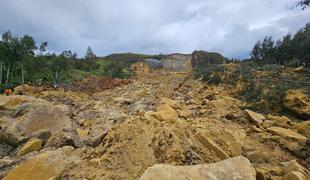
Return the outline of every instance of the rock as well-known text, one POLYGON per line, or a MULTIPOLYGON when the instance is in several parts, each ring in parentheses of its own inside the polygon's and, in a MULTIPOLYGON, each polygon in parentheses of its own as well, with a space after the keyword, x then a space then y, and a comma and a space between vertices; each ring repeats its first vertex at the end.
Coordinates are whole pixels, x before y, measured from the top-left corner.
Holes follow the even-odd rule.
POLYGON ((193 111, 192 111, 188 109, 183 109, 185 110, 180 110, 179 112, 179 116, 186 119, 194 117, 193 115, 193 111))
POLYGON ((17 154, 17 157, 20 157, 24 155, 34 151, 38 151, 41 150, 42 146, 42 141, 41 139, 37 139, 33 138, 31 139, 21 148, 17 154))
POLYGON ((266 120, 260 125, 266 129, 270 127, 273 127, 274 125, 274 121, 268 120, 266 120))
POLYGON ((84 129, 77 129, 77 134, 78 132, 79 137, 83 139, 84 138, 86 138, 89 132, 89 130, 87 129, 82 130, 84 129))
POLYGON ((283 177, 283 180, 307 180, 307 178, 300 172, 296 171, 292 171, 288 173, 283 177))
POLYGON ((310 139, 310 120, 308 121, 306 121, 299 123, 296 124, 292 127, 298 131, 298 133, 299 133, 305 136, 309 139, 310 139))
POLYGON ((100 158, 94 158, 96 159, 92 159, 88 161, 88 163, 90 166, 94 166, 94 167, 98 166, 98 165, 100 162, 101 161, 100 158))
POLYGON ((175 109, 180 109, 181 107, 180 108, 180 103, 174 100, 168 98, 164 98, 164 97, 160 99, 160 104, 164 104, 169 106, 175 109))
POLYGON ((275 135, 276 135, 280 136, 289 140, 297 141, 300 145, 304 145, 306 142, 307 138, 289 129, 285 129, 280 127, 271 127, 267 129, 267 131, 275 135))
POLYGON ((282 173, 286 174, 292 171, 297 171, 303 173, 305 175, 309 175, 309 171, 307 170, 302 166, 295 160, 293 160, 291 161, 282 163, 284 167, 284 172, 282 173))
MULTIPOLYGON (((23 139, 31 137, 33 133, 34 133, 43 129, 48 130, 53 133, 61 132, 65 128, 72 128, 72 123, 69 117, 64 114, 61 110, 57 108, 52 104, 46 101, 40 100, 34 100, 29 102, 32 106, 28 108, 26 113, 8 122, 7 123, 1 132, 3 137, 7 137, 6 140, 9 144, 15 145, 15 146, 21 143, 23 139)), ((27 97, 26 100, 30 100, 27 97)), ((23 95, 19 97, 24 97, 23 95)))
POLYGON ((61 133, 53 134, 53 135, 49 140, 46 145, 48 147, 60 148, 66 146, 70 146, 78 148, 83 147, 83 142, 78 135, 73 132, 59 132, 61 133))
POLYGON ((108 131, 106 130, 107 131, 103 131, 96 134, 90 137, 87 137, 86 144, 92 147, 96 147, 100 145, 102 142, 105 136, 107 135, 108 131))
POLYGON ((4 132, 0 131, 0 143, 5 144, 6 144, 16 147, 22 142, 27 139, 27 138, 20 136, 16 134, 13 133, 15 132, 4 132))
POLYGON ((298 90, 290 90, 286 92, 286 96, 283 100, 284 109, 285 108, 291 112, 298 117, 305 119, 310 119, 310 100, 302 91, 298 90))
POLYGON ((244 157, 240 156, 234 158, 228 159, 217 163, 191 166, 175 166, 159 164, 153 166, 147 169, 140 178, 140 180, 160 179, 163 180, 174 180, 197 179, 229 179, 252 180, 256 180, 256 172, 249 160, 244 157))
POLYGON ((36 93, 42 91, 42 88, 38 87, 32 87, 26 84, 25 85, 21 85, 14 88, 14 90, 13 94, 17 95, 21 95, 19 94, 22 93, 22 95, 31 95, 36 93))
POLYGON ((229 155, 222 149, 213 141, 205 136, 201 135, 202 134, 198 134, 195 136, 202 145, 207 149, 215 152, 218 157, 223 160, 229 158, 229 155))
POLYGON ((15 118, 21 116, 22 116, 28 112, 29 112, 29 108, 32 106, 29 104, 25 104, 18 106, 13 114, 14 119, 15 118))
POLYGON ((261 129, 254 125, 254 126, 249 127, 251 128, 251 131, 259 133, 263 133, 264 131, 261 129))
POLYGON ((136 114, 146 110, 147 108, 147 106, 141 103, 143 102, 139 101, 135 103, 128 106, 128 113, 131 114, 136 114))
POLYGON ((286 128, 291 128, 289 127, 293 124, 292 121, 285 116, 274 116, 269 114, 268 116, 267 114, 267 119, 273 122, 273 125, 276 126, 286 128))
POLYGON ((249 117, 252 122, 256 125, 258 125, 258 126, 262 124, 262 123, 265 119, 265 117, 261 114, 254 112, 250 110, 245 110, 245 111, 249 117))
POLYGON ((290 140, 285 139, 281 137, 277 138, 276 137, 276 141, 281 145, 285 147, 289 150, 293 152, 299 152, 297 151, 301 150, 302 147, 301 146, 298 142, 290 140))
POLYGON ((34 179, 47 180, 50 178, 59 176, 63 170, 64 170, 72 163, 76 164, 80 162, 80 161, 77 156, 72 155, 73 148, 68 147, 64 147, 55 151, 47 151, 37 155, 34 157, 22 163, 10 171, 7 176, 4 177, 3 180, 10 180, 27 179, 31 180, 34 179))
POLYGON ((266 162, 266 158, 263 154, 262 156, 262 153, 258 151, 253 151, 255 152, 250 152, 247 156, 248 159, 253 163, 262 163, 266 162))
POLYGON ((227 115, 232 113, 232 110, 236 109, 241 104, 239 100, 230 97, 222 96, 216 96, 213 100, 207 103, 208 109, 212 109, 213 110, 212 113, 216 118, 226 117, 227 115), (220 112, 219 110, 220 108, 220 112))
POLYGON ((32 133, 30 137, 40 139, 42 140, 42 144, 45 145, 52 135, 52 132, 50 130, 46 129, 42 129, 37 131, 33 133, 32 133))
POLYGON ((256 171, 257 174, 256 177, 257 180, 265 180, 270 179, 270 175, 267 171, 263 169, 257 168, 256 171))
POLYGON ((170 106, 166 104, 162 105, 160 105, 157 112, 150 113, 149 115, 155 118, 160 121, 171 122, 173 123, 177 121, 178 119, 178 113, 170 106))
POLYGON ((15 95, 9 96, 1 96, 0 94, 0 110, 14 110, 19 106, 25 104, 34 104, 38 103, 47 102, 42 100, 41 99, 37 99, 33 97, 25 96, 13 96, 15 95))
POLYGON ((274 121, 279 123, 290 124, 292 123, 290 119, 285 116, 274 116, 270 114, 268 114, 267 117, 268 120, 274 121))
POLYGON ((122 105, 130 105, 132 103, 132 99, 127 98, 123 97, 117 97, 113 99, 116 103, 118 103, 122 105))

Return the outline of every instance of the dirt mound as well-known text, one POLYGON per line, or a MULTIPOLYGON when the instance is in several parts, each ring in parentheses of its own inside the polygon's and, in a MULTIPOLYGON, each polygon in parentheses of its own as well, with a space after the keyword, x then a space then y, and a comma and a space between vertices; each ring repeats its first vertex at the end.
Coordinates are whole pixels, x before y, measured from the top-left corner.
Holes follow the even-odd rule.
POLYGON ((111 78, 101 77, 90 77, 86 78, 81 81, 77 81, 75 82, 71 85, 67 87, 65 87, 65 89, 77 92, 82 92, 91 94, 92 93, 103 91, 103 90, 112 89, 116 87, 126 85, 132 82, 128 80, 127 80, 111 78))

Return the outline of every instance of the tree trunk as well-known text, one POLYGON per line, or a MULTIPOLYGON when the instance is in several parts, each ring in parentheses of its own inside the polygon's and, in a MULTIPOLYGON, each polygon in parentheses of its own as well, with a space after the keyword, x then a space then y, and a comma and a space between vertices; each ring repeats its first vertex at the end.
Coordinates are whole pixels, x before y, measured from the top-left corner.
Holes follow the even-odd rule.
POLYGON ((24 85, 24 67, 22 63, 21 67, 22 75, 22 85, 24 85))
POLYGON ((54 81, 54 87, 56 88, 57 87, 58 77, 58 71, 56 71, 54 81))
POLYGON ((3 62, 1 62, 0 65, 0 85, 2 83, 2 79, 3 71, 3 62))
POLYGON ((8 82, 9 78, 10 70, 11 64, 9 64, 7 71, 6 79, 5 86, 6 88, 7 86, 7 85, 9 81, 8 82))
POLYGON ((14 62, 11 69, 12 69, 11 76, 10 80, 11 79, 12 80, 14 76, 14 72, 15 64, 14 62))

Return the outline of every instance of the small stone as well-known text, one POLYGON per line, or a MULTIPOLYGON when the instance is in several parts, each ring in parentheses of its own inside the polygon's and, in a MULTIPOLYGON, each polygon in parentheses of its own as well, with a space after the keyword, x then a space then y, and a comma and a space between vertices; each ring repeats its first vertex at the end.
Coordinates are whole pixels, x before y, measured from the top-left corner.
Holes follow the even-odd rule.
POLYGON ((282 173, 286 174, 292 171, 297 171, 302 173, 306 173, 309 174, 309 172, 295 160, 291 160, 293 161, 285 162, 283 163, 284 167, 284 172, 282 173))
POLYGON ((46 129, 42 129, 40 130, 35 132, 31 134, 31 137, 34 138, 40 139, 42 140, 42 144, 45 145, 52 135, 52 132, 50 130, 46 129))
POLYGON ((266 129, 270 127, 274 126, 274 122, 270 120, 266 120, 260 125, 266 129))
POLYGON ((251 131, 253 131, 259 133, 263 133, 264 131, 256 126, 251 126, 251 131))
POLYGON ((179 116, 184 118, 187 119, 193 117, 193 112, 191 110, 187 109, 179 111, 179 116))
POLYGON ((251 121, 256 125, 261 125, 262 123, 265 119, 265 117, 261 114, 254 112, 250 110, 245 110, 245 111, 250 118, 251 121))
POLYGON ((283 177, 283 180, 307 180, 307 179, 304 174, 300 173, 302 172, 294 171, 292 171, 288 173, 283 177))
POLYGON ((259 180, 265 180, 270 179, 270 175, 269 174, 266 170, 258 168, 256 170, 256 179, 259 180))
POLYGON ((91 166, 95 167, 98 166, 99 162, 100 164, 100 158, 97 158, 89 160, 88 164, 91 166))
POLYGON ((253 152, 251 153, 247 156, 249 160, 253 163, 264 163, 265 161, 265 157, 260 153, 262 152, 253 152))
POLYGON ((17 154, 18 157, 20 157, 31 152, 35 151, 39 151, 42 147, 42 140, 40 139, 33 138, 29 140, 20 150, 17 154))
POLYGON ((88 129, 82 130, 84 129, 77 129, 78 134, 80 138, 84 138, 87 137, 87 136, 89 132, 89 130, 88 129))
POLYGON ((96 135, 92 137, 88 137, 86 141, 86 144, 92 147, 96 147, 101 144, 104 138, 107 134, 107 131, 102 131, 104 132, 99 133, 96 135))
POLYGON ((213 141, 205 136, 201 135, 202 134, 197 134, 196 137, 201 144, 207 149, 214 151, 219 158, 223 160, 229 158, 229 155, 213 141))

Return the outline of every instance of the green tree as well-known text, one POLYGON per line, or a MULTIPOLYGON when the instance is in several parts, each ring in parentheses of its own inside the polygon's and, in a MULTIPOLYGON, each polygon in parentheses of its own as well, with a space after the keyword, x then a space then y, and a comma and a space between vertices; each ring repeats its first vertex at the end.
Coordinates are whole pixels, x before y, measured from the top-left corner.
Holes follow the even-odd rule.
POLYGON ((85 57, 85 59, 95 59, 96 57, 96 56, 91 47, 89 46, 87 49, 85 57))
POLYGON ((53 55, 50 59, 47 66, 47 70, 53 82, 54 87, 57 87, 61 80, 68 72, 70 68, 69 61, 63 56, 58 56, 53 55))
POLYGON ((21 58, 19 62, 21 69, 21 74, 22 84, 26 83, 25 82, 24 77, 24 61, 26 61, 26 59, 29 59, 33 57, 34 55, 34 50, 36 50, 37 49, 35 41, 32 36, 26 35, 21 39, 22 53, 21 58))
POLYGON ((304 9, 308 6, 310 6, 310 0, 301 0, 303 1, 299 1, 298 6, 302 7, 304 9))
POLYGON ((261 53, 262 49, 262 45, 260 41, 258 41, 254 46, 251 52, 250 51, 251 58, 257 61, 261 60, 262 58, 261 53))

